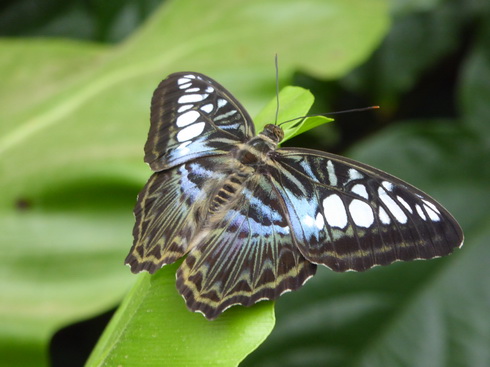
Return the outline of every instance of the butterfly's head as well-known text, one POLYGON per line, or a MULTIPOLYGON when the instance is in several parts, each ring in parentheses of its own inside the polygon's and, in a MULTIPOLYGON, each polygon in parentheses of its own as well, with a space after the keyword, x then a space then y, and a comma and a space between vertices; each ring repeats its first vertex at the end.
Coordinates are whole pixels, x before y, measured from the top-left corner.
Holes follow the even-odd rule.
POLYGON ((272 140, 275 145, 279 144, 283 139, 284 137, 284 133, 281 127, 277 125, 269 124, 267 124, 264 128, 264 129, 260 134, 272 140))

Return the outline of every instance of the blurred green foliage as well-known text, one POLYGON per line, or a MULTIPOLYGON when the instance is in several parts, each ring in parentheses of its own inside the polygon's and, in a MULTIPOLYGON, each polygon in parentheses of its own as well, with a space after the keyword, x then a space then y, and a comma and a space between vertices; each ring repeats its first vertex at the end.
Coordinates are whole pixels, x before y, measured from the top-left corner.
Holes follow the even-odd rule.
POLYGON ((30 0, 4 0, 0 6, 0 32, 1 36, 18 37, 55 37, 72 38, 90 41, 105 42, 118 42, 127 37, 159 7, 163 0, 67 0, 63 1, 55 0, 34 1, 30 0))
MULTIPOLYGON (((76 321, 93 317, 117 305, 136 278, 121 264, 131 244, 132 210, 135 196, 151 172, 140 162, 148 124, 148 109, 152 90, 167 73, 187 69, 203 72, 219 80, 255 115, 274 95, 273 54, 279 52, 281 85, 292 81, 310 89, 316 97, 315 113, 378 104, 382 110, 347 116, 295 138, 287 143, 340 152, 399 176, 426 191, 443 203, 462 224, 467 239, 462 250, 445 259, 399 264, 362 273, 336 274, 323 268, 302 290, 284 296, 275 304, 277 322, 269 338, 241 364, 248 366, 490 366, 490 291, 489 278, 490 202, 490 2, 483 0, 419 0, 390 2, 391 26, 388 30, 386 1, 167 1, 159 8, 159 1, 4 1, 0 13, 0 73, 2 80, 0 87, 0 252, 3 260, 0 269, 0 366, 41 366, 50 364, 46 349, 54 332, 76 321), (72 41, 56 37, 68 37, 86 41, 72 41)), ((152 315, 134 314, 140 339, 121 339, 135 361, 164 365, 235 365, 241 357, 219 359, 223 351, 246 355, 266 337, 274 322, 271 302, 248 308, 235 307, 211 324, 197 314, 185 314, 196 321, 182 329, 174 311, 179 308, 178 299, 160 299, 173 323, 151 324, 152 315), (214 338, 205 350, 195 349, 189 340, 204 340, 221 328, 234 345, 214 338), (159 333, 173 340, 177 355, 158 354, 159 333), (176 359, 180 352, 188 359, 176 359)), ((170 267, 157 274, 155 280, 140 277, 130 294, 137 294, 175 270, 170 267)), ((115 365, 114 353, 101 342, 96 353, 106 353, 105 366, 115 365)), ((52 355, 53 365, 81 365, 52 355)), ((129 297, 113 323, 124 318, 129 297)))

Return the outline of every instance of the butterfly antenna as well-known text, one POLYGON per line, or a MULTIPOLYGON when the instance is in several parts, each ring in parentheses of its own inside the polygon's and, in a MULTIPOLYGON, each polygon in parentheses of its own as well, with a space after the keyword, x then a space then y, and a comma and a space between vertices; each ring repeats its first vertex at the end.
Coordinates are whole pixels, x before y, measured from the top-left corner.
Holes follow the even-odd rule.
POLYGON ((340 114, 346 113, 357 112, 361 112, 374 109, 378 109, 381 107, 379 106, 367 106, 369 107, 358 108, 346 110, 330 112, 330 113, 319 114, 316 116, 324 116, 340 114))
POLYGON ((300 120, 311 117, 323 116, 327 116, 341 114, 346 113, 357 112, 366 111, 374 109, 378 109, 381 107, 377 106, 371 106, 367 107, 360 108, 345 110, 332 112, 319 114, 314 114, 297 117, 292 119, 281 122, 279 125, 280 126, 286 123, 297 120, 300 120))
POLYGON ((276 126, 278 121, 279 105, 279 82, 278 77, 279 79, 278 72, 278 56, 276 52, 275 57, 275 69, 276 89, 276 109, 275 120, 275 124, 276 126))

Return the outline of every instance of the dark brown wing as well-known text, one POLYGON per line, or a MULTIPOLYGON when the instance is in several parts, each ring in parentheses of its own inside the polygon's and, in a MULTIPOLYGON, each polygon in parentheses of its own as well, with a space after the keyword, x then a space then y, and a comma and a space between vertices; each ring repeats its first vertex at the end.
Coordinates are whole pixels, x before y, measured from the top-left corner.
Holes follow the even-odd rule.
POLYGON ((398 260, 403 261, 418 259, 428 259, 449 254, 463 243, 463 234, 459 225, 445 208, 425 193, 395 177, 375 168, 346 158, 323 152, 305 149, 291 148, 283 148, 276 151, 275 166, 270 169, 272 180, 287 208, 295 239, 302 254, 313 263, 322 264, 336 271, 345 271, 349 270, 362 271, 376 265, 386 265, 398 260))
POLYGON ((246 141, 255 135, 254 128, 251 118, 239 102, 221 85, 205 75, 192 72, 181 72, 172 74, 160 83, 153 95, 151 109, 151 126, 145 148, 145 160, 154 171, 160 171, 200 157, 223 154, 228 153, 231 148, 237 144, 246 141))
POLYGON ((227 212, 222 221, 202 236, 187 256, 177 273, 177 286, 190 310, 200 312, 209 319, 213 319, 226 309, 237 304, 249 306, 261 300, 270 300, 278 298, 285 291, 298 289, 316 272, 316 266, 305 259, 295 244, 281 199, 266 177, 259 173, 246 182, 243 189, 234 204, 227 212))

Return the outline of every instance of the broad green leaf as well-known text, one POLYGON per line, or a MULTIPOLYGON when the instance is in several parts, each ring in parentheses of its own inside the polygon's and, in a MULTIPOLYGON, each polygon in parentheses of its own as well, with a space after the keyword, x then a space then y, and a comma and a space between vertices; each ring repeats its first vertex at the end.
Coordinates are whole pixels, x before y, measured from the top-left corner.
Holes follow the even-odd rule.
POLYGON ((0 71, 3 77, 3 81, 0 87, 0 97, 2 101, 0 131, 0 137, 19 129, 19 125, 14 125, 13 119, 35 105, 44 103, 61 91, 76 83, 92 72, 92 68, 86 66, 94 63, 107 52, 107 47, 87 42, 79 42, 64 40, 39 39, 35 40, 0 39, 0 71))
MULTIPOLYGON (((298 120, 297 118, 306 115, 314 100, 313 95, 307 90, 297 87, 287 87, 280 91, 278 98, 279 98, 280 108, 277 121, 284 131, 284 137, 282 143, 290 139, 295 136, 328 122, 334 120, 321 116, 316 116, 298 120)), ((268 103, 255 120, 255 123, 257 132, 262 131, 266 124, 270 124, 275 122, 275 115, 277 107, 277 100, 275 99, 268 103)))
POLYGON ((139 278, 112 320, 87 363, 86 367, 127 365, 134 366, 235 366, 267 337, 274 325, 273 302, 263 302, 245 311, 237 307, 230 309, 214 321, 208 321, 200 314, 188 312, 182 298, 177 292, 175 285, 175 273, 180 263, 167 266, 153 276, 141 274, 139 278))
POLYGON ((201 1, 180 0, 166 2, 138 32, 122 44, 112 47, 62 40, 1 40, 0 95, 5 100, 0 111, 0 229, 0 250, 3 260, 1 275, 2 306, 0 310, 0 364, 12 366, 45 365, 48 340, 55 330, 74 321, 89 317, 115 306, 134 280, 122 263, 131 243, 132 211, 136 194, 150 173, 142 162, 143 148, 148 129, 148 112, 152 92, 161 79, 171 72, 188 69, 207 73, 231 90, 253 115, 274 93, 273 54, 280 53, 280 74, 283 79, 289 78, 293 70, 300 68, 324 78, 341 76, 368 57, 383 35, 388 24, 386 1, 339 0, 327 2, 316 0, 305 2, 269 0, 201 1))

